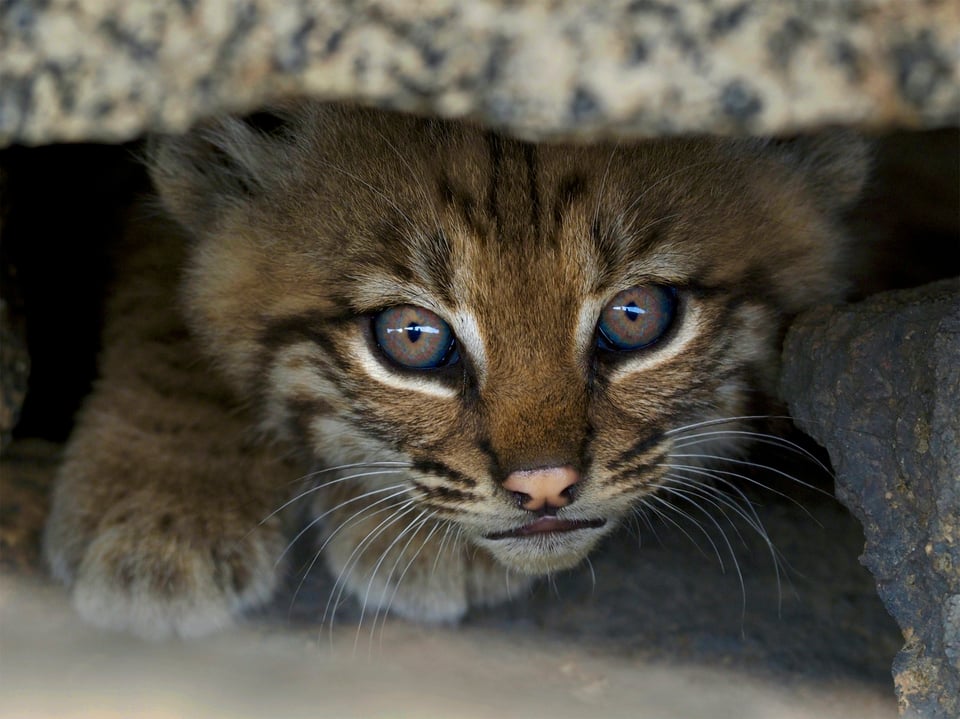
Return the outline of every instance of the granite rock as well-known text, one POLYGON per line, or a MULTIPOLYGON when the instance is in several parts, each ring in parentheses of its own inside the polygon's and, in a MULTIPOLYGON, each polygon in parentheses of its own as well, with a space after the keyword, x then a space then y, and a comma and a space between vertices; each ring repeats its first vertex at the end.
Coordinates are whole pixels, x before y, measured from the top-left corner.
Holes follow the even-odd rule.
POLYGON ((528 137, 610 134, 664 134, 695 131, 771 133, 837 123, 877 127, 926 127, 955 123, 960 112, 960 6, 953 0, 614 0, 586 3, 575 0, 292 0, 9 0, 0 5, 0 144, 87 140, 119 142, 152 130, 180 131, 204 115, 255 108, 280 95, 305 94, 452 116, 469 116, 528 137))
POLYGON ((893 673, 903 715, 954 719, 960 715, 960 411, 960 280, 946 280, 916 289, 885 293, 853 305, 818 309, 801 316, 791 329, 785 343, 782 391, 799 426, 827 448, 835 467, 837 496, 862 522, 867 543, 861 560, 875 577, 880 597, 901 627, 906 643, 894 661, 893 673))

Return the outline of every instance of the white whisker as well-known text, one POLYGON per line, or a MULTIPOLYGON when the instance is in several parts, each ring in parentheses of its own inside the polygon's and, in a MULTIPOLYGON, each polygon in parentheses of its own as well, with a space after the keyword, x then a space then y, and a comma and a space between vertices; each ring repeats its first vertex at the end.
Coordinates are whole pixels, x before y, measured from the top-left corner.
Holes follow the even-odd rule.
MULTIPOLYGON (((742 616, 745 617, 746 609, 746 596, 745 583, 734 548, 722 527, 716 519, 711 513, 695 502, 691 502, 692 506, 698 510, 711 522, 718 531, 728 551, 734 567, 740 585, 742 598, 742 616)), ((665 486, 663 488, 669 490, 669 487, 665 486)), ((679 508, 674 507, 675 510, 680 511, 679 508)), ((668 502, 664 502, 668 505, 673 506, 668 502)))
POLYGON ((287 545, 276 561, 274 567, 278 566, 281 561, 291 548, 300 538, 321 521, 332 513, 348 505, 374 495, 389 491, 397 490, 401 490, 368 506, 373 506, 387 500, 405 493, 405 484, 396 484, 370 491, 344 501, 318 515, 305 525, 287 545))
MULTIPOLYGON (((430 515, 427 510, 423 510, 415 517, 398 533, 381 553, 370 574, 361 604, 361 613, 358 622, 357 631, 354 644, 354 653, 358 645, 360 633, 366 613, 370 592, 380 568, 394 546, 403 539, 405 535, 412 532, 410 539, 400 551, 394 565, 394 569, 407 547, 422 525, 423 518, 430 515)), ((377 625, 375 616, 373 628, 377 625)), ((388 587, 389 581, 388 575, 386 582, 388 587)), ((388 590, 384 589, 383 594, 388 590)))
POLYGON ((596 576, 593 564, 588 555, 584 559, 589 569, 591 577, 591 595, 595 594, 596 588, 596 576))
POLYGON ((383 470, 350 475, 325 482, 319 485, 313 486, 297 495, 286 502, 262 519, 259 523, 261 525, 280 512, 289 506, 309 495, 335 484, 364 477, 388 474, 397 474, 403 471, 399 469, 392 470, 383 470))
POLYGON ((383 520, 360 541, 356 545, 344 564, 336 579, 321 620, 321 624, 326 623, 326 617, 330 615, 329 631, 332 638, 335 614, 341 602, 346 586, 346 580, 356 564, 370 545, 386 530, 416 509, 414 500, 409 500, 400 505, 393 513, 383 520), (331 602, 333 602, 333 609, 331 613, 331 602))
POLYGON ((674 444, 674 448, 681 448, 709 441, 709 439, 698 439, 714 436, 735 435, 748 437, 752 443, 766 444, 779 447, 803 456, 815 464, 827 474, 832 476, 831 470, 814 454, 800 445, 787 439, 766 433, 743 430, 718 430, 716 431, 706 432, 683 436, 674 444))
POLYGON ((793 419, 788 415, 741 415, 739 416, 733 416, 709 419, 678 427, 665 431, 664 435, 670 436, 684 432, 689 430, 707 426, 743 421, 775 419, 788 420, 793 419))
MULTIPOLYGON (((823 526, 802 503, 784 492, 772 488, 757 480, 745 475, 712 467, 708 469, 701 466, 664 463, 660 465, 675 471, 685 472, 707 477, 732 489, 744 496, 734 483, 722 477, 726 476, 733 477, 757 486, 766 491, 783 498, 795 505, 817 524, 823 526)), ((822 491, 810 485, 811 490, 822 491)), ((826 496, 830 496, 829 493, 823 492, 826 496)), ((797 481, 802 485, 804 483, 797 481)))
POLYGON ((830 494, 784 471, 771 466, 736 458, 713 455, 699 454, 671 453, 669 458, 703 459, 713 462, 738 464, 768 471, 789 480, 798 485, 831 496, 830 494))
MULTIPOLYGON (((695 517, 661 497, 650 495, 649 499, 655 501, 689 521, 703 534, 713 549, 721 569, 722 574, 726 572, 725 564, 717 546, 710 535, 695 517)), ((663 520, 668 522, 686 536, 704 557, 709 557, 699 544, 680 524, 657 508, 649 504, 645 504, 648 508, 663 520)))
POLYGON ((365 516, 361 516, 373 507, 384 502, 406 494, 406 489, 363 507, 338 525, 328 536, 314 554, 312 559, 305 569, 291 599, 290 606, 291 611, 298 595, 305 581, 322 555, 324 549, 337 533, 343 529, 371 517, 393 509, 398 506, 407 506, 413 503, 413 499, 406 502, 388 506, 377 510, 365 516))
POLYGON ((391 608, 407 572, 427 545, 435 532, 440 528, 441 524, 435 523, 418 548, 407 562, 396 581, 385 607, 383 605, 383 600, 395 571, 410 545, 424 525, 434 518, 437 512, 431 512, 418 526, 399 553, 387 577, 384 590, 381 594, 380 601, 370 631, 370 648, 371 648, 376 629, 378 619, 382 611, 381 634, 381 647, 382 645, 383 631, 391 608))

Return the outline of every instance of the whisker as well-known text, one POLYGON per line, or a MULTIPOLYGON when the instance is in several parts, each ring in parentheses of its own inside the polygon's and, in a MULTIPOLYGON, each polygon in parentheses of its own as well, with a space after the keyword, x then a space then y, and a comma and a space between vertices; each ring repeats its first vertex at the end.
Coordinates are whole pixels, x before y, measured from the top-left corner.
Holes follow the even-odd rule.
POLYGON ((328 536, 315 553, 303 573, 291 599, 289 612, 293 607, 305 581, 322 555, 324 549, 337 533, 343 529, 371 517, 393 509, 398 506, 407 506, 414 501, 410 499, 405 503, 390 505, 375 511, 365 517, 361 516, 377 505, 406 493, 405 489, 401 491, 363 507, 345 520, 328 536))
POLYGON ((385 607, 383 605, 383 600, 390 585, 390 581, 410 545, 422 528, 435 516, 437 512, 430 512, 420 523, 415 531, 407 541, 399 553, 387 577, 384 590, 381 595, 377 610, 371 626, 368 651, 372 651, 372 645, 375 634, 378 619, 382 611, 381 634, 381 645, 382 647, 383 629, 386 624, 390 610, 405 577, 408 571, 440 526, 442 525, 436 522, 427 534, 414 554, 407 562, 393 586, 392 591, 385 607))
POLYGON ((681 448, 705 442, 710 440, 689 441, 712 436, 735 435, 741 435, 749 437, 752 442, 772 445, 799 454, 815 464, 828 475, 833 476, 832 471, 814 454, 802 446, 785 438, 770 434, 744 430, 719 430, 684 436, 673 445, 677 448, 681 448))
MULTIPOLYGON (((736 504, 736 500, 711 484, 671 474, 666 477, 674 483, 693 491, 707 495, 729 506, 735 506, 738 510, 749 511, 750 516, 758 524, 750 526, 758 531, 762 528, 762 523, 751 501, 742 490, 723 478, 710 477, 719 482, 738 495, 743 502, 743 506, 736 504)), ((745 520, 750 521, 746 516, 745 520)), ((708 477, 711 475, 706 473, 708 477)))
POLYGON ((596 576, 594 567, 591 560, 589 556, 585 556, 585 561, 589 569, 591 577, 591 596, 595 594, 596 588, 596 576))
POLYGON ((724 507, 729 509, 755 531, 762 540, 770 553, 775 572, 778 592, 778 605, 782 604, 781 560, 785 560, 772 541, 762 521, 748 498, 737 487, 731 487, 743 499, 744 505, 740 505, 732 498, 713 487, 674 476, 670 476, 671 480, 681 484, 685 489, 681 490, 669 485, 664 486, 665 490, 683 498, 696 506, 696 498, 702 499, 718 509, 737 534, 744 546, 748 546, 734 523, 727 517, 724 507))
POLYGON ((670 458, 706 459, 713 462, 724 463, 730 463, 747 466, 768 471, 782 477, 787 479, 796 484, 833 498, 831 494, 784 471, 772 466, 735 458, 722 456, 701 454, 670 453, 670 458))
MULTIPOLYGON (((720 475, 733 477, 745 481, 773 494, 781 497, 795 505, 817 524, 822 527, 821 523, 816 518, 801 502, 785 493, 768 486, 762 482, 743 474, 712 467, 708 469, 704 467, 695 465, 682 465, 665 463, 660 466, 669 468, 673 470, 705 476, 730 488, 740 492, 734 483, 725 479, 720 475)), ((832 496, 816 487, 810 487, 828 496, 832 496)))
POLYGON ((451 532, 455 525, 446 520, 441 520, 445 525, 445 530, 443 535, 441 538, 431 569, 431 577, 435 574, 437 566, 451 532))
POLYGON ((555 597, 559 600, 561 598, 558 587, 555 580, 555 576, 552 572, 547 574, 548 584, 551 588, 555 597))
MULTIPOLYGON (((668 475, 672 482, 663 484, 660 489, 668 494, 679 498, 697 507, 700 511, 704 511, 697 501, 702 500, 716 509, 731 526, 744 548, 749 547, 739 530, 726 514, 726 510, 730 505, 718 499, 709 491, 697 491, 703 489, 708 489, 718 493, 718 490, 707 485, 700 485, 684 482, 668 475)), ((757 532, 761 531, 753 526, 750 520, 746 520, 757 532)))
POLYGON ((643 499, 643 505, 663 521, 668 522, 690 540, 691 542, 703 556, 709 558, 709 556, 691 534, 684 529, 678 522, 648 502, 655 501, 660 504, 679 514, 696 526, 709 542, 714 551, 720 565, 721 571, 725 573, 725 566, 717 546, 698 520, 664 499, 655 495, 649 495, 643 499))
MULTIPOLYGON (((691 505, 702 513, 714 526, 718 531, 728 551, 738 578, 741 589, 742 601, 742 617, 745 618, 746 608, 746 597, 745 582, 734 549, 722 527, 713 515, 695 502, 691 502, 691 505)), ((670 506, 674 506, 662 499, 660 499, 670 506)), ((721 571, 723 571, 723 564, 721 560, 721 571)), ((677 511, 682 511, 675 507, 673 507, 677 511)), ((705 534, 710 535, 703 530, 705 534)))
POLYGON ((339 483, 363 477, 383 475, 386 474, 398 474, 403 471, 399 469, 393 470, 384 470, 354 474, 328 481, 319 485, 313 486, 297 495, 284 503, 261 520, 258 525, 262 525, 267 521, 280 512, 292 504, 313 493, 339 483))
POLYGON ((303 482, 314 478, 320 475, 332 472, 340 471, 345 469, 368 468, 397 467, 412 467, 414 463, 405 461, 372 461, 370 462, 357 462, 325 467, 312 470, 298 478, 290 481, 289 484, 293 484, 303 482))
POLYGON ((326 617, 330 614, 329 632, 332 637, 335 614, 340 605, 346 586, 346 579, 366 550, 383 532, 407 515, 416 510, 415 501, 411 499, 404 503, 366 535, 362 540, 358 542, 344 564, 336 579, 321 620, 321 625, 326 623, 326 617), (331 601, 333 608, 331 613, 331 601))
POLYGON ((733 416, 709 419, 670 429, 665 431, 664 435, 670 436, 693 429, 720 424, 742 421, 775 419, 786 420, 793 420, 789 415, 742 415, 738 416, 733 416))
POLYGON ((644 510, 648 509, 647 505, 642 505, 632 507, 631 518, 636 528, 637 533, 638 547, 642 547, 642 537, 643 529, 640 525, 640 520, 653 535, 658 545, 664 546, 662 541, 657 533, 652 521, 646 514, 644 510))
POLYGON ((298 540, 327 516, 347 505, 380 493, 399 489, 404 491, 399 491, 368 506, 373 506, 387 500, 405 493, 405 484, 395 484, 390 486, 370 491, 344 501, 318 515, 305 525, 287 545, 287 546, 277 559, 273 567, 277 567, 287 553, 298 540))
MULTIPOLYGON (((399 532, 381 553, 370 574, 362 601, 360 617, 358 621, 357 631, 354 644, 354 652, 356 652, 359 640, 360 633, 366 613, 366 609, 368 605, 370 592, 380 568, 394 546, 403 539, 406 534, 412 532, 410 539, 414 538, 422 525, 421 520, 430 513, 424 509, 399 532)), ((399 557, 402 557, 403 551, 409 544, 409 540, 399 554, 394 566, 399 562, 399 557)), ((375 629, 376 617, 373 624, 375 629)), ((385 581, 389 582, 389 575, 385 581)), ((386 588, 383 593, 387 592, 386 588)))
POLYGON ((678 213, 661 216, 648 222, 640 228, 636 230, 632 230, 631 234, 635 236, 640 236, 640 235, 658 224, 682 216, 678 213))

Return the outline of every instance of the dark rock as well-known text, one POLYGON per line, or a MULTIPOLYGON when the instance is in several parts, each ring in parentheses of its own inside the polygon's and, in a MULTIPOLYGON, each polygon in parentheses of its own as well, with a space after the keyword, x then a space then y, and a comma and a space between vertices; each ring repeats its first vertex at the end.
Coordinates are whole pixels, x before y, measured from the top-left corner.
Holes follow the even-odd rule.
POLYGON ((828 449, 835 468, 837 496, 865 526, 866 548, 861 560, 876 578, 879 595, 902 629, 906 642, 894 662, 893 673, 903 715, 954 719, 960 715, 960 410, 960 280, 946 280, 916 289, 885 293, 854 305, 817 309, 798 318, 785 341, 782 392, 798 425, 828 449))

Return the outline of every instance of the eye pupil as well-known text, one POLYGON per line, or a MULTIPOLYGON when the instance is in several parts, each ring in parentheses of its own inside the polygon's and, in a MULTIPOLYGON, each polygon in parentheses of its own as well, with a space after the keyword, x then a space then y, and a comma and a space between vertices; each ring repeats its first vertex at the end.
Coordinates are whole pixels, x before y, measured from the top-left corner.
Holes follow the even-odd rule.
POLYGON ((628 319, 632 322, 638 321, 639 316, 645 312, 638 307, 634 301, 631 301, 630 303, 624 306, 616 306, 611 309, 623 311, 628 319))
POLYGON ((602 312, 598 324, 598 346, 603 349, 615 351, 632 351, 642 349, 655 343, 663 337, 672 325, 676 312, 676 291, 672 288, 659 285, 647 285, 630 288, 617 294, 602 312))
POLYGON ((412 323, 406 328, 408 340, 412 343, 416 343, 420 339, 421 333, 421 328, 412 323))

